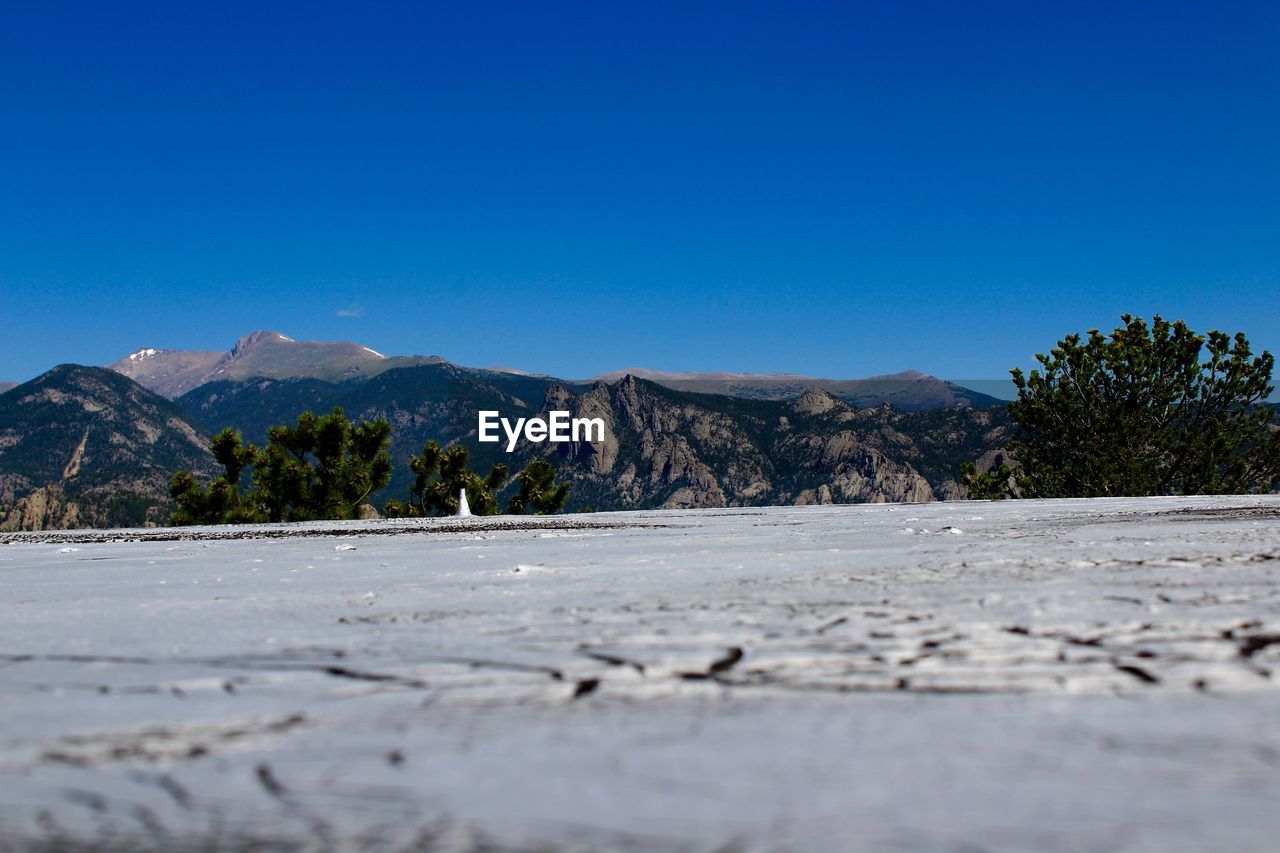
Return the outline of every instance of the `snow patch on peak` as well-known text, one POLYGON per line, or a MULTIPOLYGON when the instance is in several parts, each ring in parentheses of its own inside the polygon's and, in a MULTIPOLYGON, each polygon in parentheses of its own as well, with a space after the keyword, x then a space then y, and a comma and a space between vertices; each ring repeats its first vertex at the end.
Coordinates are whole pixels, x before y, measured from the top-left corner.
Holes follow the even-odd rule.
POLYGON ((379 358, 384 359, 386 358, 386 356, 366 346, 361 345, 361 349, 366 351, 379 358))
POLYGON ((135 363, 152 358, 162 353, 162 350, 154 348, 143 348, 129 355, 128 360, 135 363))

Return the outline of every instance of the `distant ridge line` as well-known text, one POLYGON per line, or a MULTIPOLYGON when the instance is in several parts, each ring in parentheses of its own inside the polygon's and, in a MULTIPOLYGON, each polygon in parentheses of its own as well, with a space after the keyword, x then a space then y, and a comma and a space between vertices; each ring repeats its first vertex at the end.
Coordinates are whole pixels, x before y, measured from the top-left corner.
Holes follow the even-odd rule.
MULTIPOLYGON (((396 368, 453 364, 438 356, 388 356, 357 342, 298 341, 275 330, 257 330, 239 338, 229 351, 184 350, 143 347, 107 366, 172 400, 211 382, 223 380, 312 378, 336 382, 367 380, 396 368)), ((798 398, 806 391, 817 387, 848 403, 864 407, 889 403, 905 411, 951 407, 982 407, 1000 402, 1000 398, 914 370, 853 379, 821 378, 792 373, 766 374, 728 372, 662 371, 636 367, 604 372, 583 380, 568 380, 506 366, 459 369, 548 380, 567 385, 613 384, 627 376, 645 379, 672 389, 750 399, 785 400, 798 398)))

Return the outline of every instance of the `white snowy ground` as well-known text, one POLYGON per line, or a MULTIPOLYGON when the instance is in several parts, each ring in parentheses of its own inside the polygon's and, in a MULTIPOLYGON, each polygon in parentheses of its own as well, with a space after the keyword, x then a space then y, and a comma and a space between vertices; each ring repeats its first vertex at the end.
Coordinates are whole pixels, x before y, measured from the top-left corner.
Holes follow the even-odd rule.
POLYGON ((472 849, 1280 850, 1280 525, 1280 497, 848 506, 567 516, 541 521, 489 519, 7 536, 0 553, 0 847, 62 849, 77 843, 133 849, 472 849))

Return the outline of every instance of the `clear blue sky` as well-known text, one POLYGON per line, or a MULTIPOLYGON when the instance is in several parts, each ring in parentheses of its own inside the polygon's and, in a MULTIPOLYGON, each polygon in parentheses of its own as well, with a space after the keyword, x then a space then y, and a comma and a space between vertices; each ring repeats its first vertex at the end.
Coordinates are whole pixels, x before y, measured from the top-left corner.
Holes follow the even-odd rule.
POLYGON ((858 376, 914 368, 950 378, 1001 377, 1068 332, 1116 325, 1122 311, 1186 319, 1194 328, 1245 331, 1256 345, 1280 353, 1280 2, 884 3, 62 3, 7 3, 0 42, 0 379, 26 380, 60 362, 105 363, 142 346, 224 349, 253 328, 274 328, 296 338, 356 340, 388 353, 435 353, 465 365, 503 364, 574 377, 625 366, 858 376))

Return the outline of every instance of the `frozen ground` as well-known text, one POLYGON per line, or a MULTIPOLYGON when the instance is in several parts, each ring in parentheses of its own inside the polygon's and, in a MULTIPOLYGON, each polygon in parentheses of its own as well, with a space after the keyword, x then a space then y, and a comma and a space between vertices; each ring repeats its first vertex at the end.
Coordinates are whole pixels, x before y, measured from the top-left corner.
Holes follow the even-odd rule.
POLYGON ((0 546, 0 847, 60 849, 82 842, 133 849, 501 849, 1276 850, 1280 842, 1280 614, 1280 499, 1272 497, 850 506, 397 523, 377 522, 222 530, 7 536, 0 546))

